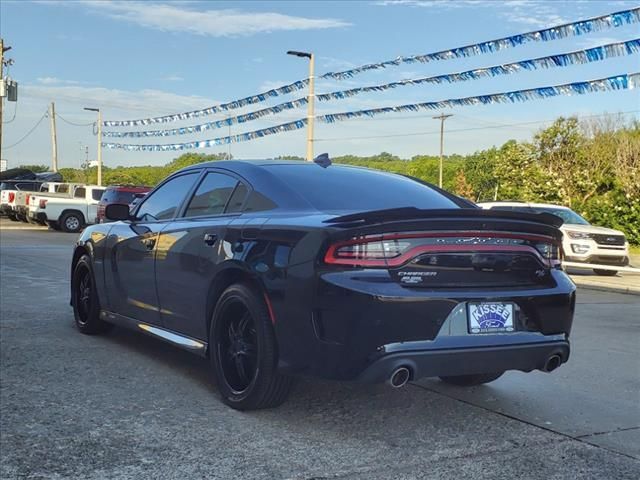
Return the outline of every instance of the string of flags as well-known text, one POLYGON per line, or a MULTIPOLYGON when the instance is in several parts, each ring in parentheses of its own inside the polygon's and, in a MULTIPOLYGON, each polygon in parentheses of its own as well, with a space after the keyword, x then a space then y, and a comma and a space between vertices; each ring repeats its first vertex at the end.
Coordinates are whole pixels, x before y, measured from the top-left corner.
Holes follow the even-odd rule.
POLYGON ((640 39, 634 39, 628 41, 608 44, 592 48, 505 64, 479 68, 462 72, 414 79, 408 79, 380 85, 368 86, 316 95, 318 101, 326 101, 351 97, 362 93, 383 91, 409 85, 453 83, 491 77, 513 74, 518 72, 569 66, 594 62, 640 52, 640 39))
MULTIPOLYGON (((422 63, 493 53, 508 48, 513 48, 532 42, 546 42, 573 36, 577 36, 606 29, 619 27, 640 22, 640 6, 610 14, 573 22, 553 27, 510 36, 432 53, 408 56, 402 56, 392 60, 369 64, 339 72, 331 72, 323 74, 318 78, 339 80, 350 78, 362 72, 386 68, 403 64, 422 63)), ((269 99, 301 90, 307 87, 309 80, 304 79, 259 94, 253 95, 229 102, 183 113, 133 120, 103 121, 103 127, 129 127, 171 122, 191 119, 219 113, 223 113, 250 105, 263 102, 269 99)))
MULTIPOLYGON (((327 101, 347 98, 360 94, 370 92, 381 92, 399 87, 426 84, 432 84, 451 83, 512 74, 524 71, 562 67, 599 61, 640 52, 640 39, 634 39, 624 42, 618 42, 581 50, 505 64, 475 69, 462 72, 414 79, 408 79, 380 85, 369 86, 315 95, 319 101, 327 101)), ((122 132, 114 131, 103 132, 103 137, 118 138, 132 138, 163 137, 177 135, 193 134, 259 119, 265 116, 279 113, 283 111, 299 108, 307 105, 307 98, 301 98, 245 114, 191 126, 170 129, 122 132)))
POLYGON ((323 74, 320 78, 341 80, 350 78, 364 72, 398 66, 402 64, 423 63, 473 56, 500 51, 505 49, 517 47, 532 42, 544 42, 581 35, 640 22, 640 6, 610 14, 573 22, 549 28, 478 43, 432 53, 408 56, 401 56, 393 60, 369 64, 338 72, 331 72, 323 74))
MULTIPOLYGON (((506 103, 515 103, 548 98, 563 95, 584 94, 616 90, 640 88, 640 73, 630 73, 586 81, 514 91, 444 100, 362 110, 316 116, 317 120, 326 123, 332 123, 362 117, 372 117, 383 114, 403 112, 416 112, 422 110, 432 110, 456 106, 465 106, 483 104, 506 103)), ((103 142, 103 147, 111 149, 122 149, 128 151, 175 151, 216 146, 247 141, 284 132, 301 129, 307 124, 306 118, 245 133, 206 140, 181 143, 150 145, 113 143, 103 142)))
POLYGON ((207 122, 202 124, 178 128, 162 130, 135 131, 127 132, 119 132, 113 131, 103 132, 104 137, 120 138, 131 137, 137 138, 142 137, 159 137, 178 135, 191 134, 232 125, 243 123, 261 118, 267 115, 276 114, 280 112, 305 106, 308 102, 307 98, 301 98, 263 109, 245 114, 227 118, 222 120, 207 122))
POLYGON ((201 117, 218 113, 223 113, 249 105, 263 102, 271 98, 291 93, 305 88, 309 84, 309 79, 304 79, 265 92, 229 102, 197 110, 182 113, 136 120, 108 121, 103 122, 103 127, 121 127, 140 126, 158 123, 165 123, 201 117))

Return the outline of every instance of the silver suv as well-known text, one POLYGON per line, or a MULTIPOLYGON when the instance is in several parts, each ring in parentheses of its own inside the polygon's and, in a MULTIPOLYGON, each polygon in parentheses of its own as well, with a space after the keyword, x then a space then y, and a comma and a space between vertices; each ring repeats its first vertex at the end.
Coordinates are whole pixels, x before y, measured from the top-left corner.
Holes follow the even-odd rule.
MULTIPOLYGON (((568 207, 550 204, 519 202, 485 202, 477 204, 484 209, 495 209, 513 211, 521 211, 531 213, 543 212, 557 215, 563 219, 564 223, 560 228, 563 233, 563 246, 564 260, 570 262, 621 267, 629 265, 629 246, 624 233, 617 230, 592 225, 586 220, 568 207)), ((594 268, 594 272, 600 275, 614 276, 618 271, 611 269, 602 269, 594 268)))

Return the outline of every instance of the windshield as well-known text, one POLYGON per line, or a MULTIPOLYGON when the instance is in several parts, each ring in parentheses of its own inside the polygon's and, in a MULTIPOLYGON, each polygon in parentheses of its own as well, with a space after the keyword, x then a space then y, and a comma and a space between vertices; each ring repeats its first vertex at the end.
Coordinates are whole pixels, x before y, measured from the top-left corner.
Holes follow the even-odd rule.
POLYGON ((589 225, 589 222, 575 212, 569 209, 565 208, 539 207, 534 207, 534 210, 541 212, 548 213, 555 215, 563 219, 564 224, 589 225))

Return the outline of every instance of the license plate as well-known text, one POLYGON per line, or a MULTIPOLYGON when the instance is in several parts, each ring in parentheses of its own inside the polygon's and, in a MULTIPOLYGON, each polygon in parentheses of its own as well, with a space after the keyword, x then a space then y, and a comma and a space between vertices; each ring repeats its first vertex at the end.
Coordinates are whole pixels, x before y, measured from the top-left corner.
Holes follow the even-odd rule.
POLYGON ((475 334, 514 332, 514 306, 510 303, 485 302, 483 303, 474 303, 468 304, 468 324, 470 333, 475 334))

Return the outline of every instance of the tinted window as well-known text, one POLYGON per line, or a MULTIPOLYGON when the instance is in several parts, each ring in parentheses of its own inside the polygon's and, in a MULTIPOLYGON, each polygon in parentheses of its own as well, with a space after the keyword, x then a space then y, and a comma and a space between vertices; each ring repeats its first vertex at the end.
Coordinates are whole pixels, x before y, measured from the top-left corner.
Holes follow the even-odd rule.
POLYGON ((230 213, 241 212, 244 201, 247 195, 248 189, 246 185, 240 182, 239 182, 236 187, 229 201, 226 209, 226 213, 230 213))
POLYGON ((249 212, 254 212, 270 210, 276 208, 277 206, 273 201, 261 193, 256 191, 252 191, 247 201, 244 211, 249 212))
POLYGON ((86 196, 86 189, 83 187, 78 187, 74 192, 74 197, 77 198, 85 198, 86 196))
POLYGON ((117 189, 107 189, 102 196, 101 201, 108 203, 113 203, 130 204, 134 199, 137 193, 133 191, 124 191, 117 189))
POLYGON ((318 210, 323 211, 360 211, 407 207, 426 209, 459 208, 458 205, 444 195, 421 183, 399 175, 372 170, 335 166, 324 168, 314 165, 270 165, 269 169, 318 210))
POLYGON ((220 173, 208 173, 198 187, 188 206, 184 216, 189 217, 208 215, 218 215, 224 213, 225 207, 238 181, 234 178, 220 173))
POLYGON ((100 189, 94 189, 92 192, 92 196, 93 200, 99 201, 101 198, 103 194, 104 190, 100 189))
POLYGON ((198 176, 198 171, 173 178, 166 182, 148 196, 142 204, 137 212, 137 218, 145 221, 164 220, 173 218, 177 210, 187 193, 192 187, 198 176))

